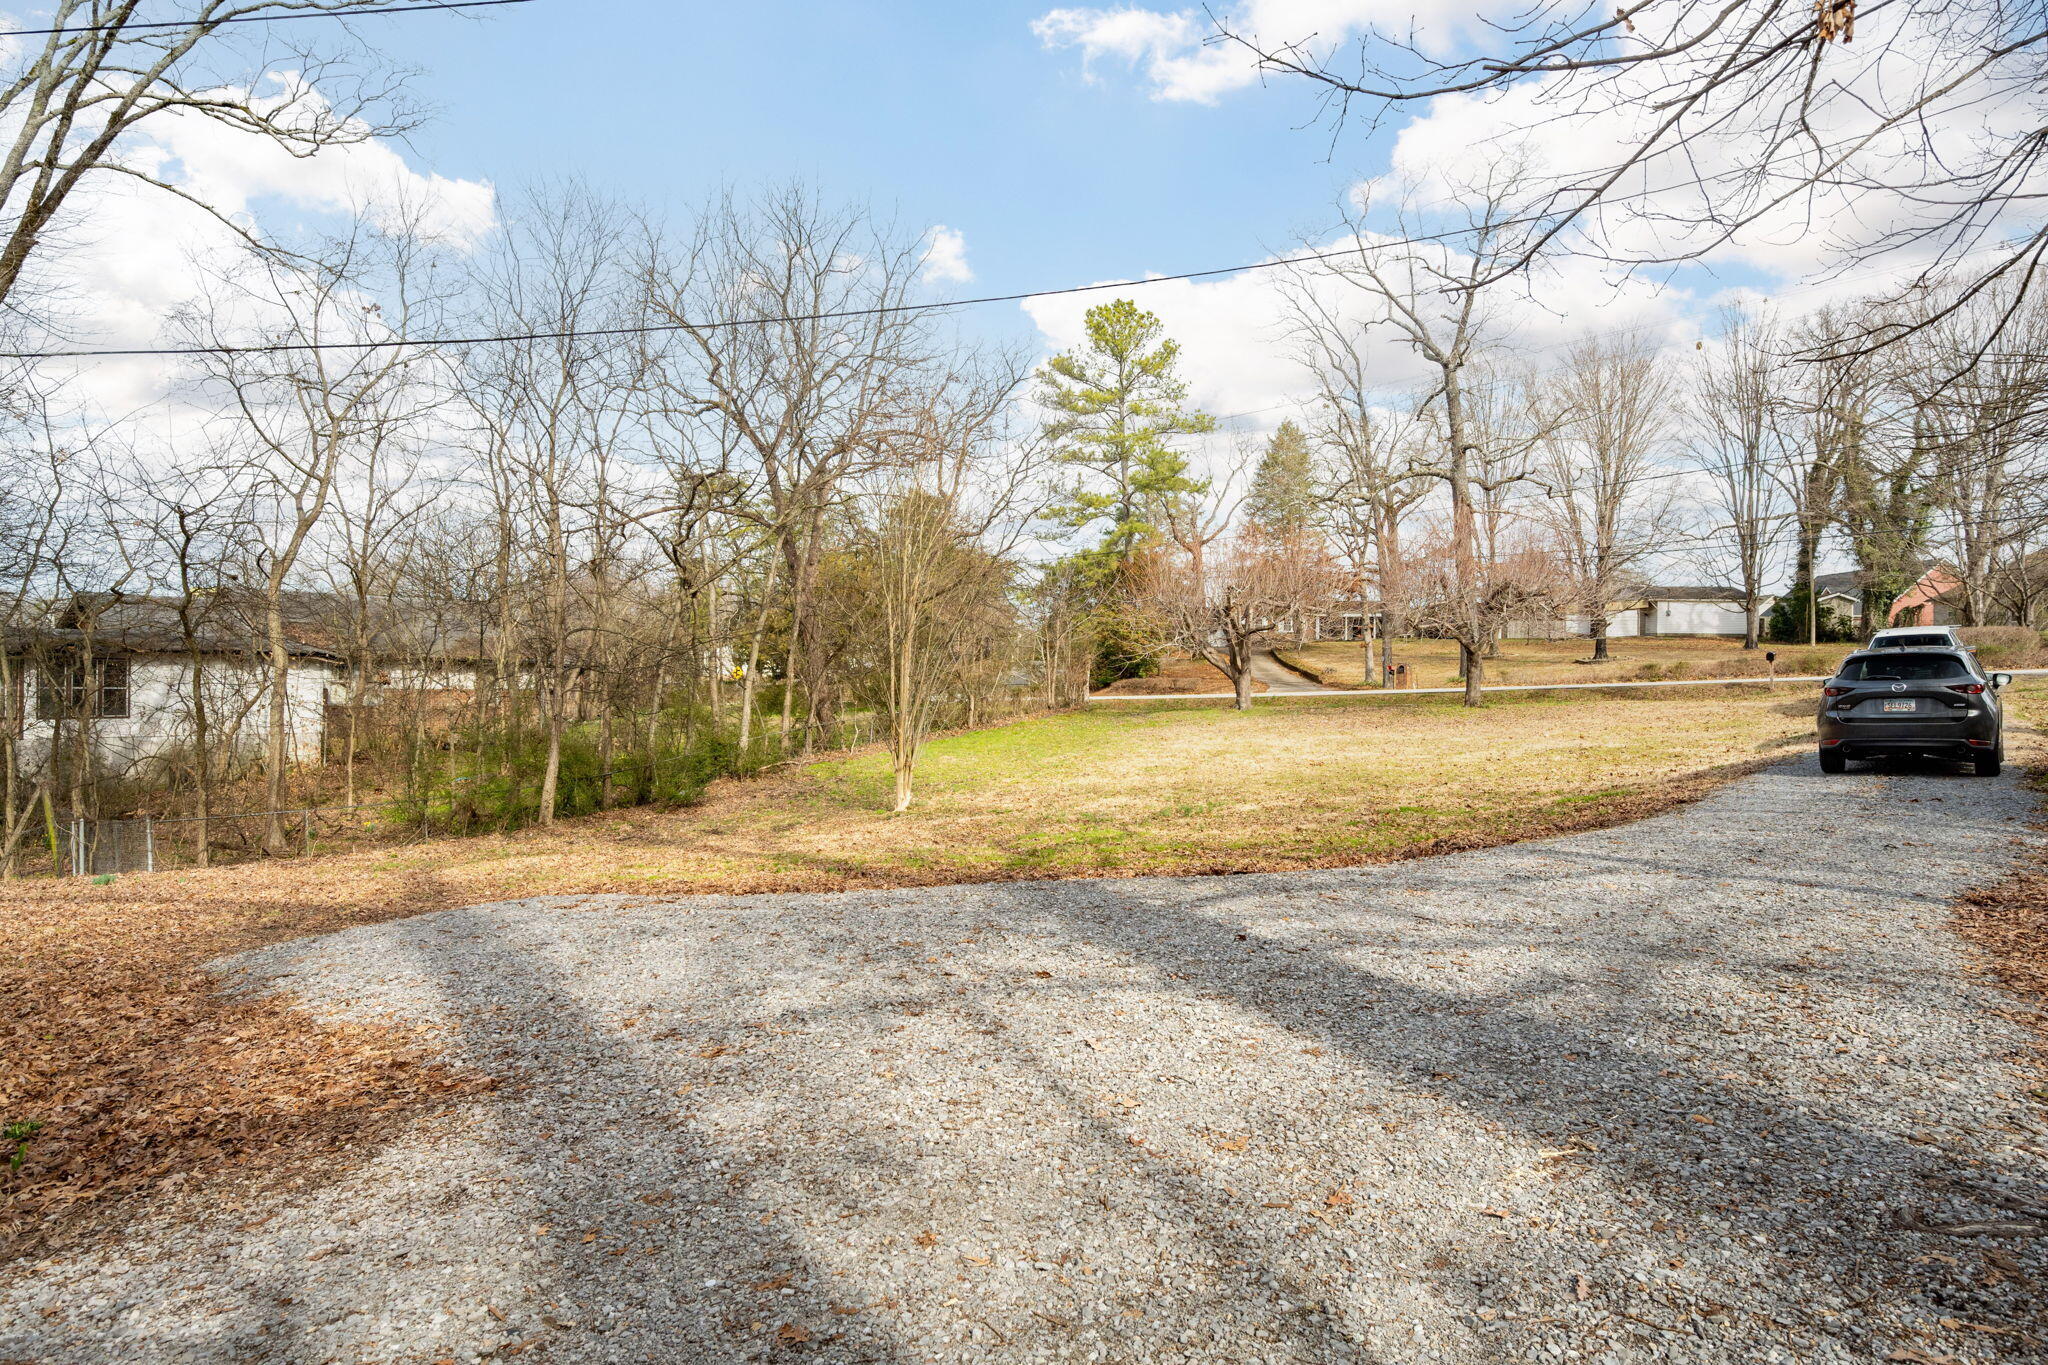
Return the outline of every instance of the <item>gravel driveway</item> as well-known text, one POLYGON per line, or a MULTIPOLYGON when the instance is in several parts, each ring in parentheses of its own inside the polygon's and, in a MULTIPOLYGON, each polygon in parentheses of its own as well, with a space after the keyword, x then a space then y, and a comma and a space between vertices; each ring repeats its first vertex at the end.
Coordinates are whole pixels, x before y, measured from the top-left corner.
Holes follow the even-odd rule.
POLYGON ((1626 828, 1408 864, 1307 874, 980 885, 894 893, 498 903, 300 941, 234 960, 252 987, 287 986, 327 1012, 401 1012, 444 1024, 452 1050, 506 1080, 499 1090, 315 1178, 243 1189, 19 1272, 0 1289, 0 1361, 549 1361, 1716 1362, 2042 1359, 2048 1246, 1964 1242, 1897 1230, 1896 1211, 1986 1215, 1989 1192, 2048 1189, 2048 1126, 2014 1057, 2027 1041, 1946 927, 1947 899, 2011 857, 2031 802, 2010 778, 1817 773, 1808 761, 1745 780, 1692 808, 1626 828))

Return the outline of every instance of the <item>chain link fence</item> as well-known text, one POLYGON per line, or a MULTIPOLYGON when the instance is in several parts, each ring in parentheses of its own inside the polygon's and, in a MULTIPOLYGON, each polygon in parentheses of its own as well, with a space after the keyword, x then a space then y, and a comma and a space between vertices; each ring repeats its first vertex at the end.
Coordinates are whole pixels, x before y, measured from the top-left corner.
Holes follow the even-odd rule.
POLYGON ((154 871, 156 867, 156 822, 147 816, 138 819, 96 820, 74 819, 69 830, 68 869, 73 876, 94 876, 154 871))

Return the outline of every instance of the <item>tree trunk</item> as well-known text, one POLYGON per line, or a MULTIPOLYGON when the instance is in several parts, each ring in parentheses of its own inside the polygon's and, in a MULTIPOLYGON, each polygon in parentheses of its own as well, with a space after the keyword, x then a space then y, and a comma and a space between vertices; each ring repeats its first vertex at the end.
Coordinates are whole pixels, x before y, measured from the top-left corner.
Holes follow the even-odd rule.
POLYGON ((1610 620, 1603 614, 1596 615, 1592 622, 1593 658, 1596 662, 1604 662, 1610 658, 1609 639, 1610 620))
POLYGON ((270 658, 269 732, 266 753, 266 800, 268 808, 264 846, 267 854, 281 857, 288 849, 283 812, 286 794, 286 765, 289 757, 287 728, 289 722, 288 693, 290 660, 284 636, 280 595, 282 586, 274 574, 266 595, 266 625, 270 658))
POLYGON ((760 655, 770 606, 780 562, 778 557, 771 554, 764 578, 763 593, 750 645, 745 675, 742 681, 740 751, 742 758, 749 754, 753 728, 760 655))
POLYGON ((1247 644, 1237 643, 1231 645, 1221 660, 1208 656, 1210 662, 1229 677, 1233 685, 1234 709, 1241 711, 1251 710, 1253 696, 1252 689, 1251 650, 1247 644))
POLYGON ((1461 642, 1461 652, 1464 669, 1464 685, 1463 704, 1468 707, 1477 707, 1483 704, 1484 657, 1468 645, 1461 642))
POLYGON ((560 683, 558 679, 555 685, 558 694, 552 698, 547 717, 547 749, 537 812, 539 822, 544 828, 553 826, 556 814, 564 724, 564 703, 559 693, 560 683))

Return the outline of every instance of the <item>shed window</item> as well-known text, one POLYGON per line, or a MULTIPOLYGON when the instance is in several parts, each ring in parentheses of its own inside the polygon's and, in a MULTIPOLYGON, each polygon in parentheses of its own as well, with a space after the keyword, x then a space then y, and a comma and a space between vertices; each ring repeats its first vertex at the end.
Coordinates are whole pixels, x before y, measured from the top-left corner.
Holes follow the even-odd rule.
POLYGON ((47 667, 40 674, 36 691, 38 718, 46 720, 78 717, 84 714, 90 697, 92 718, 127 718, 130 714, 129 666, 125 659, 103 659, 95 662, 90 670, 97 677, 89 682, 87 665, 82 661, 47 667))

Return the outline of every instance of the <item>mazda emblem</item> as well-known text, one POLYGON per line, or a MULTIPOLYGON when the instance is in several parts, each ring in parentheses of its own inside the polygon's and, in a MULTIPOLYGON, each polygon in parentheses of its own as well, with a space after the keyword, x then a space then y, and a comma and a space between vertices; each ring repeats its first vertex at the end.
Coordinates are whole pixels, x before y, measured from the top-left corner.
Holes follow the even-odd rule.
POLYGON ((1906 690, 1906 685, 1902 683, 1894 683, 1890 689, 1895 692, 1902 692, 1906 690))

